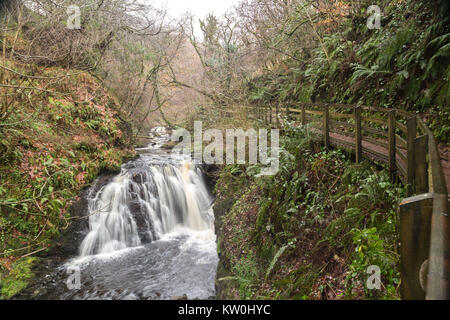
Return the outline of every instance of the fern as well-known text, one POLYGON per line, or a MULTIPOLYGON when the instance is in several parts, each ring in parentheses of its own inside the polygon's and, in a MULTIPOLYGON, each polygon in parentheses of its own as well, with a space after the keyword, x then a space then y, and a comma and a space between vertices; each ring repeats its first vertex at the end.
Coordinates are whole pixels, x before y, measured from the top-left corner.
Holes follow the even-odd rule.
POLYGON ((370 69, 364 66, 358 64, 354 66, 354 72, 351 78, 350 79, 350 85, 353 85, 362 78, 365 80, 365 79, 373 77, 378 74, 389 74, 393 73, 391 71, 383 70, 378 70, 379 66, 377 65, 372 66, 370 69))
POLYGON ((413 38, 415 34, 415 29, 411 26, 399 31, 393 38, 388 40, 385 45, 382 46, 381 52, 377 60, 377 64, 382 68, 387 69, 392 69, 392 62, 393 58, 397 55, 410 43, 413 38))
POLYGON ((435 61, 439 58, 444 58, 448 63, 448 59, 450 56, 450 42, 439 49, 436 54, 434 54, 428 63, 425 71, 424 78, 426 78, 430 76, 430 74, 432 78, 436 78, 439 73, 440 69, 439 65, 440 64, 435 61))
POLYGON ((273 258, 267 270, 266 275, 265 274, 266 279, 268 278, 271 272, 279 258, 289 246, 288 245, 284 245, 286 246, 281 247, 277 252, 273 258))

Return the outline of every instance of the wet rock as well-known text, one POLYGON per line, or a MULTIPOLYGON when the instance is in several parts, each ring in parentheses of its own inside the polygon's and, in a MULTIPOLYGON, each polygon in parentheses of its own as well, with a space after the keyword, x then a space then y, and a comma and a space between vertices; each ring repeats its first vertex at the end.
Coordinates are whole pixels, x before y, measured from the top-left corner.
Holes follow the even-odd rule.
POLYGON ((150 224, 149 226, 149 221, 147 215, 146 209, 142 207, 138 201, 130 201, 128 205, 129 208, 137 225, 139 237, 142 244, 148 243, 152 241, 151 235, 148 230, 154 230, 150 224))
POLYGON ((45 256, 46 257, 61 258, 66 259, 66 258, 78 255, 78 251, 81 243, 85 237, 89 230, 88 205, 88 201, 89 197, 98 192, 101 188, 109 183, 115 177, 116 173, 110 173, 99 176, 90 187, 83 189, 80 195, 80 200, 74 203, 70 209, 71 220, 68 228, 62 232, 58 240, 54 243, 49 251, 45 256))

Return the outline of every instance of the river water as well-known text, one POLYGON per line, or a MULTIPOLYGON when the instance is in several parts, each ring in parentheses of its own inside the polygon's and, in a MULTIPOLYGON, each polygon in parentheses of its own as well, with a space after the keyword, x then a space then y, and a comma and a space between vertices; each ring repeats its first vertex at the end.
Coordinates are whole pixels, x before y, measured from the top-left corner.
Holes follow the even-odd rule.
POLYGON ((160 148, 169 138, 164 128, 160 127, 152 130, 153 141, 148 147, 139 149, 140 157, 123 165, 121 172, 108 183, 100 188, 93 188, 88 193, 88 205, 84 216, 89 220, 88 229, 84 231, 84 237, 79 247, 77 255, 60 264, 53 270, 43 277, 49 279, 44 295, 38 295, 33 298, 54 299, 206 299, 215 297, 215 278, 218 261, 212 204, 213 200, 207 189, 200 168, 194 165, 190 159, 171 155, 160 148))

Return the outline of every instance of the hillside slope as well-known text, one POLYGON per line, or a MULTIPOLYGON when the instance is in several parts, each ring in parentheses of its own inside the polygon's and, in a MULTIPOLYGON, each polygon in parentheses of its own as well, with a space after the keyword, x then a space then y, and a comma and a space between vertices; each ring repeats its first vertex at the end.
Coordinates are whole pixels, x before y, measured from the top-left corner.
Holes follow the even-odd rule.
POLYGON ((352 164, 350 156, 341 150, 325 150, 307 129, 289 126, 279 145, 291 155, 283 154, 280 163, 280 170, 275 176, 254 178, 259 166, 227 165, 219 170, 216 191, 215 211, 217 222, 219 262, 217 285, 219 299, 318 299, 322 300, 343 299, 398 299, 400 278, 398 202, 405 196, 405 188, 391 183, 387 172, 366 161, 361 164, 352 164), (380 268, 382 286, 380 290, 369 290, 366 285, 368 267, 374 265, 380 268))
POLYGON ((278 65, 250 83, 250 99, 259 104, 278 103, 282 106, 295 103, 295 101, 356 104, 402 109, 420 114, 434 132, 435 137, 442 145, 444 155, 448 157, 448 149, 444 149, 450 139, 450 42, 450 21, 448 1, 432 0, 434 1, 399 0, 395 1, 381 1, 377 3, 381 11, 380 29, 368 29, 367 22, 369 15, 367 11, 372 1, 363 1, 349 5, 342 1, 335 1, 336 8, 349 8, 340 16, 329 17, 329 12, 322 12, 315 24, 316 28, 321 28, 314 45, 310 49, 297 45, 297 52, 288 52, 293 58, 286 58, 278 65))
POLYGON ((132 156, 134 151, 130 150, 130 126, 120 118, 120 107, 115 99, 103 88, 102 83, 86 72, 56 67, 44 68, 34 65, 22 64, 9 60, 2 60, 0 72, 1 82, 8 84, 2 88, 0 122, 0 298, 7 298, 24 288, 32 276, 31 268, 37 253, 48 250, 54 238, 71 223, 69 209, 82 188, 86 187, 101 171, 118 171, 124 158, 132 156))

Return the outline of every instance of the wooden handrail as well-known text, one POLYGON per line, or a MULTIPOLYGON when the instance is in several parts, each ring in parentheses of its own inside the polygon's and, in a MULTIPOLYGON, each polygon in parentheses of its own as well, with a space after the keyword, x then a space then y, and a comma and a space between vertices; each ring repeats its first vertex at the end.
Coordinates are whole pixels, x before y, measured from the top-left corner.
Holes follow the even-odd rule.
POLYGON ((268 119, 265 111, 269 110, 271 124, 274 110, 277 126, 280 124, 278 117, 283 109, 287 118, 300 116, 302 125, 306 124, 309 118, 313 117, 316 124, 320 116, 324 124, 314 129, 322 135, 325 146, 334 145, 349 147, 355 150, 357 163, 364 155, 372 160, 377 159, 387 162, 392 179, 399 175, 407 185, 409 197, 414 193, 421 193, 416 196, 404 199, 400 204, 400 226, 402 277, 401 294, 404 299, 450 299, 450 238, 448 192, 437 146, 432 132, 417 115, 403 110, 365 106, 357 106, 341 104, 311 103, 298 103, 296 108, 291 105, 283 108, 274 108, 255 110, 255 118, 268 119), (363 135, 362 132, 387 138, 385 143, 363 135), (352 120, 353 123, 333 120, 333 118, 352 120), (406 139, 395 133, 397 129, 406 135, 406 139), (378 112, 377 119, 367 115, 378 112), (362 126, 363 121, 376 126, 362 126), (343 132, 342 127, 352 131, 343 132), (339 110, 346 110, 350 113, 343 113, 339 110), (398 119, 403 118, 405 125, 398 119), (387 127, 387 132, 379 127, 383 128, 387 127))
POLYGON ((430 177, 429 188, 429 192, 433 194, 433 206, 431 222, 430 243, 428 269, 428 276, 426 289, 427 299, 448 299, 450 295, 450 268, 449 264, 450 260, 450 241, 448 209, 448 192, 444 176, 439 153, 434 137, 431 131, 419 117, 417 117, 419 127, 424 135, 428 135, 429 165, 430 177))

